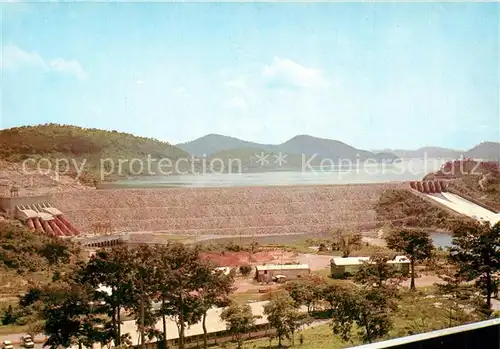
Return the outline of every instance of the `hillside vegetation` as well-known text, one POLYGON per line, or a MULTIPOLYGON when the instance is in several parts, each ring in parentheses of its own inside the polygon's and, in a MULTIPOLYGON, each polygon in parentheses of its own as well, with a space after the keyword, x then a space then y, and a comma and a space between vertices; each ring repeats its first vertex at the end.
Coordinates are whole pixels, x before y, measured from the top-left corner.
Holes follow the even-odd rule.
POLYGON ((149 154, 152 159, 167 158, 173 161, 180 158, 188 158, 189 154, 171 144, 153 139, 135 136, 131 134, 114 131, 84 128, 68 125, 46 124, 44 125, 17 127, 0 131, 0 159, 17 162, 32 158, 37 159, 46 158, 54 162, 57 158, 70 160, 70 168, 62 169, 71 175, 76 175, 75 166, 71 163, 73 159, 79 166, 84 164, 84 175, 81 179, 89 182, 98 177, 102 159, 112 159, 116 165, 105 169, 116 175, 132 175, 146 174, 147 168, 145 164, 142 173, 139 167, 132 166, 124 161, 120 172, 118 168, 118 159, 126 159, 130 161, 134 159, 146 160, 149 154))
POLYGON ((425 180, 440 179, 454 179, 449 184, 449 189, 455 191, 459 194, 473 199, 483 203, 495 210, 500 211, 500 162, 479 162, 471 160, 448 162, 438 171, 428 175, 424 178, 425 180))
POLYGON ((2 286, 1 294, 16 294, 26 289, 27 285, 31 283, 48 282, 52 276, 52 273, 57 270, 58 273, 62 272, 69 266, 77 261, 79 257, 79 248, 69 241, 58 238, 32 232, 15 221, 2 220, 0 223, 0 283, 2 286))
POLYGON ((382 193, 375 208, 378 221, 393 221, 391 225, 398 226, 434 228, 448 230, 450 227, 450 222, 456 219, 457 217, 435 205, 434 205, 415 195, 407 190, 400 189, 396 190, 388 190, 382 193))

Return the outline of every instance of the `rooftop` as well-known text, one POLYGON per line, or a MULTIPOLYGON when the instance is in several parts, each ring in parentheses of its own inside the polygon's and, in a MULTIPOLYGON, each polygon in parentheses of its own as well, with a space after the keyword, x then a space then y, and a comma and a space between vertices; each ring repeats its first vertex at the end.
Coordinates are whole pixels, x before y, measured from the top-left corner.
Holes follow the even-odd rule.
MULTIPOLYGON (((370 257, 333 257, 332 261, 335 265, 339 266, 358 265, 365 263, 370 261, 370 257)), ((396 256, 393 260, 389 260, 387 263, 391 264, 402 263, 409 263, 409 259, 405 256, 396 256)))
POLYGON ((371 259, 368 257, 334 257, 332 260, 335 264, 339 266, 348 265, 359 265, 365 262, 367 262, 371 259))
POLYGON ((308 264, 294 264, 286 265, 288 264, 279 265, 275 265, 269 264, 271 265, 264 265, 256 266, 257 271, 262 270, 287 270, 310 269, 308 264))

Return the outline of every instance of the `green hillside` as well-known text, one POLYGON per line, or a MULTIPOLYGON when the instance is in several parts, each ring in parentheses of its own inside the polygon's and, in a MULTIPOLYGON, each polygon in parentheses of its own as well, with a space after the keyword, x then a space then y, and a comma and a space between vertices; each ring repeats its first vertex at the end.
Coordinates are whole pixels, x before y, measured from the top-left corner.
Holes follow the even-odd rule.
POLYGON ((458 216, 454 216, 440 207, 436 206, 411 193, 407 190, 397 189, 399 190, 387 190, 382 193, 375 207, 377 218, 380 222, 392 222, 392 225, 397 227, 402 226, 420 228, 435 228, 447 230, 450 228, 450 222, 456 220, 458 216))
MULTIPOLYGON (((139 137, 126 133, 78 127, 68 125, 46 124, 44 125, 17 127, 0 131, 0 158, 8 161, 17 162, 32 158, 37 159, 46 158, 54 162, 57 159, 66 159, 70 161, 75 161, 80 165, 84 163, 84 180, 92 180, 99 177, 102 162, 106 171, 112 171, 114 175, 122 176, 148 174, 146 160, 149 156, 153 159, 169 159, 173 161, 180 158, 190 158, 189 154, 178 148, 168 143, 149 138, 139 137), (131 159, 138 159, 144 162, 142 172, 138 160, 130 164, 131 159), (123 161, 120 169, 118 165, 118 159, 124 159, 130 162, 123 161), (104 161, 109 158, 114 161, 104 161), (109 166, 112 162, 114 166, 109 166)), ((74 165, 68 169, 69 175, 74 173, 74 165)), ((157 167, 153 166, 151 172, 157 172, 157 167)))
POLYGON ((482 162, 471 160, 466 161, 457 161, 444 163, 442 168, 435 173, 431 173, 425 176, 423 180, 448 179, 454 179, 448 185, 450 189, 466 197, 474 199, 487 205, 494 210, 500 211, 500 164, 498 161, 482 162))

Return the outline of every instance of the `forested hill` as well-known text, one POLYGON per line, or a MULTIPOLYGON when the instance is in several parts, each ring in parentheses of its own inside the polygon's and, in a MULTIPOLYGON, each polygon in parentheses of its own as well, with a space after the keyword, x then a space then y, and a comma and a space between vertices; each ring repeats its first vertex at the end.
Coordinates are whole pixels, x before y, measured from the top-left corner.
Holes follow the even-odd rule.
MULTIPOLYGON (((29 158, 47 158, 52 161, 57 158, 74 159, 80 163, 86 158, 86 166, 85 171, 88 177, 93 177, 100 168, 101 160, 109 158, 117 162, 121 159, 146 159, 148 155, 155 159, 170 159, 174 161, 180 158, 189 158, 189 154, 175 146, 168 143, 149 138, 139 137, 126 133, 78 127, 69 125, 48 124, 33 126, 26 126, 0 130, 0 159, 15 162, 19 162, 29 158)), ((123 165, 122 175, 137 174, 139 169, 130 170, 129 166, 123 165)))

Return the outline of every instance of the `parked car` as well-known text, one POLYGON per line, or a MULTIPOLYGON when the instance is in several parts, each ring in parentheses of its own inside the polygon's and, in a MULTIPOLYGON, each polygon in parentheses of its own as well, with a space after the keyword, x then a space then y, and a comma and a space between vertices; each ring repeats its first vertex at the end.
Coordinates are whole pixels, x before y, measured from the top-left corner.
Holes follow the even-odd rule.
POLYGON ((34 348, 35 345, 31 336, 30 335, 26 335, 21 338, 22 342, 22 346, 27 349, 31 349, 34 348))
POLYGON ((279 283, 285 283, 287 279, 288 278, 284 275, 276 275, 275 277, 274 275, 273 281, 279 283))
POLYGON ((12 349, 14 348, 12 342, 8 340, 6 340, 2 342, 2 349, 12 349))

